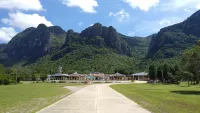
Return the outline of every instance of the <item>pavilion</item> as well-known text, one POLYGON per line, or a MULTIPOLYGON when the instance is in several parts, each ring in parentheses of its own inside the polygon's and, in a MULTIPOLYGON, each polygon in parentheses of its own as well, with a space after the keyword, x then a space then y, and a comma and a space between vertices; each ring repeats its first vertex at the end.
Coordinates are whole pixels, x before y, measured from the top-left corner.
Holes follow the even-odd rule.
POLYGON ((96 72, 92 73, 90 73, 90 76, 93 76, 93 80, 104 80, 104 73, 96 72))
POLYGON ((83 75, 76 72, 74 73, 69 75, 69 80, 77 80, 82 81, 86 80, 86 76, 83 75))
POLYGON ((148 75, 149 74, 145 72, 142 72, 138 73, 132 74, 134 80, 145 81, 147 81, 149 79, 148 75))
POLYGON ((48 80, 67 80, 68 77, 69 79, 69 75, 67 74, 59 74, 61 73, 58 74, 48 75, 48 80))
POLYGON ((117 73, 110 75, 109 76, 109 80, 114 81, 114 80, 121 81, 127 80, 127 79, 126 75, 122 74, 121 74, 117 72, 117 73))

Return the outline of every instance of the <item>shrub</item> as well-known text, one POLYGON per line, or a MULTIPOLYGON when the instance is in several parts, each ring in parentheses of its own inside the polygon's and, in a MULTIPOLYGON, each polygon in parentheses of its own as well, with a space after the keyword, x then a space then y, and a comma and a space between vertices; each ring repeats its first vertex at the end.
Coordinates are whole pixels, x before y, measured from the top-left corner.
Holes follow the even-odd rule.
POLYGON ((51 83, 56 83, 56 81, 51 81, 51 83))
POLYGON ((16 83, 15 82, 12 78, 11 80, 11 77, 4 75, 0 75, 0 85, 8 85, 12 83, 16 83))
POLYGON ((60 81, 58 82, 60 83, 66 83, 66 81, 62 80, 60 81))
POLYGON ((47 78, 47 75, 41 75, 40 79, 44 82, 47 78))

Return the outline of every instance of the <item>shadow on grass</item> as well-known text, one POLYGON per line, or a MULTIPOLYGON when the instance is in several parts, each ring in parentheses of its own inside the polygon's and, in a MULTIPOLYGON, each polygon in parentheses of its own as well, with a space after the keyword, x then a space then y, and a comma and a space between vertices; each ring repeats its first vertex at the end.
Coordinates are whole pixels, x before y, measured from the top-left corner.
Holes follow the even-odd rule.
POLYGON ((172 91, 170 92, 175 93, 185 95, 200 95, 200 91, 193 91, 185 90, 179 91, 181 90, 177 91, 179 90, 175 91, 172 91))
POLYGON ((183 85, 185 86, 178 86, 181 87, 191 87, 189 86, 183 85))

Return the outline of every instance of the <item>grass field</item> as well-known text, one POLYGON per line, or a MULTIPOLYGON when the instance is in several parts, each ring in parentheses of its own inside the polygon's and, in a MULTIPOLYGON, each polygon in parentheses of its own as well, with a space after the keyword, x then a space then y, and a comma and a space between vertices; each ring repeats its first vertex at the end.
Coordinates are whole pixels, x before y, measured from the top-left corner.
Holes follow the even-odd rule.
POLYGON ((200 113, 200 85, 188 87, 187 86, 186 84, 176 85, 171 85, 151 84, 122 84, 120 85, 112 85, 111 87, 137 103, 143 107, 149 110, 154 113, 200 113))
POLYGON ((64 86, 79 85, 81 84, 65 84, 45 83, 35 83, 29 84, 31 83, 27 84, 10 85, 6 86, 0 86, 0 113, 6 113, 4 112, 15 113, 30 113, 35 112, 46 106, 47 106, 64 97, 70 94, 70 91, 62 87, 64 86))

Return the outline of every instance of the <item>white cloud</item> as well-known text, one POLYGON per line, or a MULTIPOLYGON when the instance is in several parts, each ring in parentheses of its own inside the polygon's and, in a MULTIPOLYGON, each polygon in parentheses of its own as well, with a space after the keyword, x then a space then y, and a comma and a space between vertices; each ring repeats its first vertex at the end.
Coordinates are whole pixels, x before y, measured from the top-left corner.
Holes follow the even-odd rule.
POLYGON ((147 36, 152 34, 155 33, 159 32, 160 29, 171 25, 176 24, 182 21, 183 21, 184 18, 182 17, 167 17, 165 18, 156 20, 146 21, 142 21, 134 26, 133 31, 134 29, 135 35, 136 36, 147 36))
POLYGON ((200 1, 199 4, 196 5, 196 8, 199 9, 200 9, 200 1))
POLYGON ((132 8, 138 8, 144 11, 148 11, 151 7, 154 7, 158 5, 159 1, 160 0, 123 0, 124 2, 129 4, 132 8))
POLYGON ((111 16, 116 17, 119 22, 121 22, 127 19, 129 19, 129 13, 125 12, 124 8, 123 10, 122 8, 120 11, 115 13, 111 12, 110 11, 109 16, 111 16))
POLYGON ((128 36, 135 36, 135 32, 132 32, 132 31, 128 33, 128 36))
POLYGON ((169 10, 176 11, 180 11, 178 10, 183 9, 185 11, 184 9, 191 9, 189 10, 194 9, 192 10, 196 9, 194 10, 199 9, 200 9, 200 0, 168 0, 164 2, 163 2, 161 6, 160 7, 162 11, 171 11, 169 10))
POLYGON ((37 14, 26 14, 21 12, 18 12, 14 13, 9 13, 9 18, 5 18, 1 20, 3 23, 13 27, 15 27, 23 29, 30 27, 36 27, 40 24, 42 23, 48 26, 52 26, 53 25, 50 21, 46 20, 47 19, 43 16, 41 16, 37 14))
POLYGON ((189 13, 193 12, 189 9, 185 8, 184 11, 188 13, 189 13))
POLYGON ((39 0, 0 0, 0 8, 12 10, 24 10, 28 11, 29 10, 33 10, 38 11, 43 10, 43 8, 39 0))
POLYGON ((83 25, 83 22, 78 22, 78 24, 77 24, 79 27, 83 25))
POLYGON ((172 22, 170 20, 164 19, 160 21, 159 24, 162 25, 168 25, 172 22))
POLYGON ((164 27, 178 23, 184 20, 181 19, 176 17, 169 17, 171 18, 166 18, 162 19, 159 23, 160 26, 164 27))
POLYGON ((0 30, 0 41, 3 42, 7 42, 11 40, 17 33, 14 28, 10 27, 1 27, 0 30))
POLYGON ((97 1, 95 0, 62 0, 62 4, 66 5, 68 7, 77 7, 81 8, 83 12, 90 13, 96 13, 95 7, 99 6, 98 5, 97 1))

